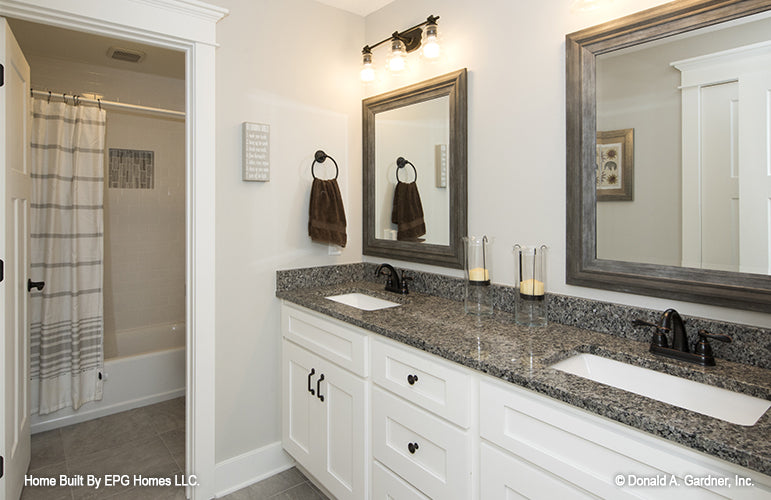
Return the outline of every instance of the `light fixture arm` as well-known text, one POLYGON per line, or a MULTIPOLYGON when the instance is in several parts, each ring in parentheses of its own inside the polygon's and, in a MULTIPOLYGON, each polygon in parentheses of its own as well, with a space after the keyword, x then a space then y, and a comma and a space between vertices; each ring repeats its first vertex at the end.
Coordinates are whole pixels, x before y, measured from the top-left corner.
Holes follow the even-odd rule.
POLYGON ((387 42, 397 39, 401 40, 405 45, 407 53, 410 53, 420 47, 421 41, 422 27, 431 24, 436 24, 436 22, 440 17, 431 15, 425 21, 400 32, 396 31, 389 37, 384 39, 373 45, 365 45, 362 51, 363 54, 370 53, 375 48, 387 42))

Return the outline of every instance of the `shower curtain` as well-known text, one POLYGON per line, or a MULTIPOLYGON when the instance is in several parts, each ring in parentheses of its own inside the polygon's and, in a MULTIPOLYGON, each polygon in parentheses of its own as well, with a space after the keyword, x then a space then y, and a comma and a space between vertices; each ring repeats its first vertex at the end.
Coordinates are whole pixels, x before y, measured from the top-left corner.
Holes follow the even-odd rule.
POLYGON ((45 281, 44 290, 31 293, 31 372, 33 388, 37 385, 39 397, 31 402, 32 411, 42 415, 67 407, 77 409, 85 402, 102 399, 103 331, 103 207, 105 112, 99 108, 38 99, 33 99, 31 155, 33 191, 31 202, 31 272, 35 279, 45 281))

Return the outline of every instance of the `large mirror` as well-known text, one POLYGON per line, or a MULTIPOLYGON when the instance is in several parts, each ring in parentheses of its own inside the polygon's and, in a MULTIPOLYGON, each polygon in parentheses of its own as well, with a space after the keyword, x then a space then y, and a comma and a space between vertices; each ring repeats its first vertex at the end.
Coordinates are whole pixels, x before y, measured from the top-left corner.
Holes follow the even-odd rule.
POLYGON ((768 2, 683 0, 674 2, 567 36, 567 283, 765 312, 771 311, 771 147, 771 110, 767 103, 771 90, 771 8, 768 2))
POLYGON ((465 69, 387 93, 365 99, 363 103, 363 226, 363 254, 457 268, 463 268, 461 240, 467 229, 467 73, 465 69))

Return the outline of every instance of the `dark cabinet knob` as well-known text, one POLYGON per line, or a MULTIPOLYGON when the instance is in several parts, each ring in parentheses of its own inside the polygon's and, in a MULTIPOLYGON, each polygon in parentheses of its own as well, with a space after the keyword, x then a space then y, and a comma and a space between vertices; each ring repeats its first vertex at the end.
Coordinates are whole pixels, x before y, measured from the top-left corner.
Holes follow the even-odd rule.
POLYGON ((311 384, 312 384, 311 379, 314 374, 315 374, 315 370, 316 369, 312 368, 308 376, 308 392, 312 393, 310 394, 315 396, 315 392, 311 384))
POLYGON ((418 376, 416 375, 410 374, 407 376, 407 380, 410 385, 414 385, 418 380, 418 376))
POLYGON ((419 446, 417 442, 413 443, 408 443, 408 449, 411 454, 414 454, 419 448, 419 446))
POLYGON ((44 281, 40 281, 36 282, 31 280, 32 279, 28 279, 27 287, 28 291, 31 291, 33 287, 39 291, 42 291, 44 287, 45 283, 44 281))
POLYGON ((321 374, 320 378, 318 379, 316 389, 317 396, 323 403, 325 397, 321 394, 320 389, 320 385, 321 383, 325 378, 324 374, 321 374))

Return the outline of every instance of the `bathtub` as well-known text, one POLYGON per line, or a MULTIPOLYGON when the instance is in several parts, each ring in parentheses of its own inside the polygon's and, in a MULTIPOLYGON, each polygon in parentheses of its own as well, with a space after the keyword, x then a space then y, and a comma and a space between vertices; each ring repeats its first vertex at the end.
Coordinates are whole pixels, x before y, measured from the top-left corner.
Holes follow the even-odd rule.
MULTIPOLYGON (((105 359, 103 373, 104 379, 102 400, 86 403, 76 411, 68 407, 46 415, 32 414, 31 419, 31 430, 33 434, 85 421, 182 396, 185 394, 185 366, 186 362, 185 347, 185 323, 169 323, 115 333, 116 337, 118 357, 105 359)), ((38 398, 36 384, 32 384, 31 398, 38 398)))

